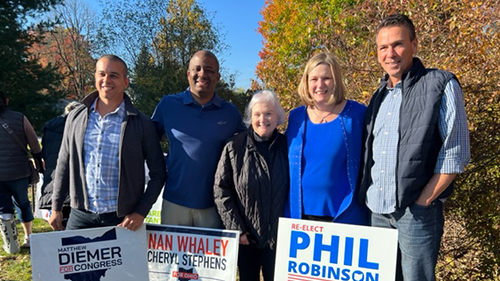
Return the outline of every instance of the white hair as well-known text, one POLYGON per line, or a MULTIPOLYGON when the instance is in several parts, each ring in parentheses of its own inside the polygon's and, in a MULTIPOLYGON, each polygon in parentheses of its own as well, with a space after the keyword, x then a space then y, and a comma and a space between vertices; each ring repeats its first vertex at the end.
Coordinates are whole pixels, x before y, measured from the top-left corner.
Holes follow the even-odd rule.
POLYGON ((65 108, 64 113, 64 115, 66 115, 71 111, 77 107, 82 104, 83 103, 81 103, 77 101, 73 101, 69 103, 68 103, 65 108))
POLYGON ((283 124, 286 118, 286 113, 279 101, 276 94, 270 90, 262 90, 253 94, 252 98, 245 110, 245 114, 244 123, 248 126, 250 126, 251 122, 252 110, 253 106, 259 103, 267 103, 271 104, 274 108, 278 116, 278 125, 283 124))

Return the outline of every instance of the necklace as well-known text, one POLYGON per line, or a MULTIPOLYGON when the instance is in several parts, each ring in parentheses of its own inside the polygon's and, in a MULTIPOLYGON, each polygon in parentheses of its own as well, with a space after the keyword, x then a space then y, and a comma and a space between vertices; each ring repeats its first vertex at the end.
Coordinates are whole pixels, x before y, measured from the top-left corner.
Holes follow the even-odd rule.
POLYGON ((332 114, 335 108, 335 107, 329 113, 322 117, 318 115, 315 111, 315 109, 311 107, 311 110, 315 116, 321 119, 321 122, 319 123, 325 123, 327 122, 326 118, 332 114))

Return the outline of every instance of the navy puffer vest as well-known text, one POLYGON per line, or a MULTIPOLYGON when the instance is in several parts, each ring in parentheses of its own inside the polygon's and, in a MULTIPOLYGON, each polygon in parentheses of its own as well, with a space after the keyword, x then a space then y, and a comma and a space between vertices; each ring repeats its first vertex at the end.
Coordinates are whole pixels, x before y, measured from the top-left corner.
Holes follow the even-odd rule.
MULTIPOLYGON (((408 72, 402 76, 402 99, 400 111, 398 158, 396 170, 397 209, 404 208, 414 202, 420 195, 425 186, 433 176, 438 154, 442 146, 442 141, 438 127, 439 110, 446 85, 450 79, 458 79, 450 72, 433 69, 426 69, 418 58, 414 58, 412 66, 408 72)), ((365 122, 363 162, 361 173, 360 202, 364 203, 367 190, 372 182, 370 171, 373 164, 373 155, 372 146, 374 137, 373 132, 374 123, 387 86, 388 76, 386 75, 371 100, 366 113, 365 122)), ((449 196, 453 190, 451 185, 438 198, 443 198, 449 196)))

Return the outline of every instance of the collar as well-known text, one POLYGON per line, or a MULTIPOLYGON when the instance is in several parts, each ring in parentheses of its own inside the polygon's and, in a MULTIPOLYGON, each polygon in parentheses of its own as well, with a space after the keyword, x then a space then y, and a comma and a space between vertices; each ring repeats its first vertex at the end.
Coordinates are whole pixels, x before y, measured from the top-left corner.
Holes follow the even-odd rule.
MULTIPOLYGON (((125 109, 127 115, 138 115, 138 110, 133 106, 131 101, 129 97, 126 93, 123 93, 124 97, 122 104, 124 104, 124 111, 125 109)), ((83 98, 81 102, 90 110, 91 107, 95 102, 99 96, 99 95, 98 91, 95 91, 83 98)))
POLYGON ((391 91, 398 88, 402 88, 402 80, 401 80, 392 87, 387 86, 386 89, 387 91, 391 91))
MULTIPOLYGON (((119 117, 123 119, 125 115, 125 98, 116 109, 108 114, 117 114, 118 116, 119 117)), ((89 108, 89 111, 92 112, 97 112, 96 107, 97 102, 99 99, 99 97, 97 97, 93 102, 89 108)))
MULTIPOLYGON (((199 105, 193 98, 191 92, 189 88, 188 88, 183 92, 182 91, 181 95, 183 102, 184 105, 194 104, 198 104, 199 105)), ((222 103, 222 99, 218 96, 216 92, 214 92, 214 96, 212 98, 208 103, 204 105, 204 107, 208 106, 212 104, 218 107, 221 107, 222 103)))
MULTIPOLYGON (((257 139, 255 138, 260 138, 254 131, 251 125, 250 125, 247 130, 246 135, 247 133, 247 146, 250 151, 256 151, 255 143, 261 141, 261 139, 257 139)), ((266 142, 270 142, 269 149, 271 149, 275 144, 278 137, 278 131, 279 130, 275 129, 272 135, 266 142)))
MULTIPOLYGON (((402 79, 396 85, 392 85, 394 89, 399 83, 402 83, 401 87, 409 87, 416 83, 424 73, 426 69, 425 68, 425 67, 421 61, 418 57, 414 57, 413 60, 412 65, 409 70, 402 75, 402 79)), ((380 88, 385 87, 387 87, 389 78, 389 76, 386 72, 381 80, 380 87, 380 88)))

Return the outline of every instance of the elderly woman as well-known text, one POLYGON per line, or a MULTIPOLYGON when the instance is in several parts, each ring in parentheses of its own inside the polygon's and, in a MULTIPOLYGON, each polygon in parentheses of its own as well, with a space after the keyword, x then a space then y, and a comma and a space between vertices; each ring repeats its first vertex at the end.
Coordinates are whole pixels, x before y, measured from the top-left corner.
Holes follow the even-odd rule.
POLYGON ((291 186, 285 212, 287 217, 294 218, 353 224, 367 224, 367 219, 366 207, 358 205, 356 198, 357 180, 361 154, 362 128, 366 107, 358 103, 345 98, 346 90, 342 80, 339 63, 331 53, 319 53, 310 59, 306 65, 298 90, 303 105, 291 111, 289 115, 289 123, 286 132, 288 143, 290 175, 291 186))
POLYGON ((219 213, 226 229, 241 231, 238 264, 240 276, 240 281, 260 281, 259 275, 261 267, 265 281, 273 280, 274 274, 275 256, 278 222, 279 217, 283 215, 285 201, 288 193, 289 181, 286 138, 275 128, 285 120, 285 113, 278 100, 275 93, 265 90, 254 94, 246 110, 245 124, 250 125, 247 131, 239 134, 230 139, 224 148, 220 159, 215 177, 214 192, 215 201, 219 213))

